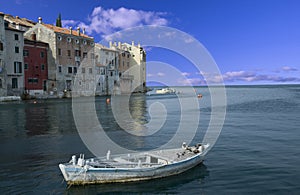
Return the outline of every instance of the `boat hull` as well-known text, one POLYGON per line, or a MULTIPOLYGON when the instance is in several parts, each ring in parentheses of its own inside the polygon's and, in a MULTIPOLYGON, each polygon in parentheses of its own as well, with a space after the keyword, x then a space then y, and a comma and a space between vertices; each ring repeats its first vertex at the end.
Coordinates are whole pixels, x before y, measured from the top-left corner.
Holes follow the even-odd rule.
POLYGON ((165 177, 173 175, 179 174, 199 164, 204 160, 204 156, 200 154, 194 156, 191 158, 181 161, 169 164, 166 164, 158 167, 140 168, 139 167, 133 168, 94 168, 80 167, 76 167, 69 165, 60 164, 59 167, 64 177, 68 184, 75 185, 93 184, 100 183, 109 183, 124 182, 139 181, 165 177))

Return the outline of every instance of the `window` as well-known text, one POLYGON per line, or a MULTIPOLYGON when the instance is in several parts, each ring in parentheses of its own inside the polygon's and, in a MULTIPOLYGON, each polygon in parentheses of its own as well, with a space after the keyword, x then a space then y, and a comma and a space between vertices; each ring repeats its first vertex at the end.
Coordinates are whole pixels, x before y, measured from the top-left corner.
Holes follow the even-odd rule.
POLYGON ((82 68, 82 73, 85 73, 85 68, 82 68))
POLYGON ((18 88, 18 79, 16 78, 12 78, 12 88, 14 89, 18 88))
POLYGON ((14 37, 15 40, 19 40, 19 35, 17 34, 15 34, 14 37))
POLYGON ((38 78, 29 78, 28 81, 28 83, 34 84, 32 83, 38 83, 38 78))
POLYGON ((101 70, 101 75, 105 75, 105 70, 106 69, 102 68, 101 68, 100 72, 101 70))
POLYGON ((24 57, 28 57, 29 55, 29 51, 27 50, 23 50, 23 55, 24 57))
POLYGON ((58 55, 61 56, 61 50, 62 49, 58 48, 58 55))
POLYGON ((44 58, 44 52, 42 50, 40 53, 40 57, 43 58, 44 58))
POLYGON ((3 44, 4 43, 0 42, 0 51, 3 51, 4 47, 3 49, 3 44))
POLYGON ((113 72, 111 70, 110 74, 111 78, 113 76, 113 72))
POLYGON ((73 70, 74 74, 78 73, 77 72, 77 67, 74 67, 73 70))
POLYGON ((79 56, 80 58, 81 54, 81 51, 79 50, 75 50, 75 56, 79 56))
POLYGON ((62 38, 63 37, 59 36, 57 37, 60 42, 62 39, 62 38))
POLYGON ((72 67, 68 67, 68 73, 72 73, 72 67))
POLYGON ((127 67, 129 67, 129 62, 127 62, 127 67))
POLYGON ((83 52, 83 58, 87 58, 87 52, 83 52))
POLYGON ((130 56, 130 54, 127 54, 127 58, 131 57, 130 56))
POLYGON ((27 70, 28 68, 28 64, 26 62, 24 65, 24 69, 27 70))
POLYGON ((70 56, 71 56, 71 50, 67 50, 67 55, 70 56))
POLYGON ((0 77, 0 88, 4 87, 2 85, 2 79, 0 77))
POLYGON ((15 49, 15 53, 19 53, 19 47, 16 46, 15 49))
POLYGON ((76 44, 79 44, 79 40, 77 39, 75 40, 76 44))
POLYGON ((91 59, 92 59, 96 58, 94 57, 94 53, 91 53, 91 59))
POLYGON ((41 66, 41 70, 45 70, 45 65, 43 63, 41 66))
POLYGON ((20 62, 14 62, 14 73, 22 73, 22 63, 20 62))
POLYGON ((92 74, 93 70, 92 72, 92 68, 89 68, 89 73, 92 74))
POLYGON ((87 43, 86 39, 85 41, 84 39, 83 44, 86 45, 87 43))
POLYGON ((58 68, 58 72, 61 73, 62 71, 62 67, 60 65, 58 68))
POLYGON ((68 42, 71 42, 72 40, 69 36, 67 39, 68 42))
POLYGON ((80 66, 80 61, 76 61, 76 65, 79 66, 80 66))

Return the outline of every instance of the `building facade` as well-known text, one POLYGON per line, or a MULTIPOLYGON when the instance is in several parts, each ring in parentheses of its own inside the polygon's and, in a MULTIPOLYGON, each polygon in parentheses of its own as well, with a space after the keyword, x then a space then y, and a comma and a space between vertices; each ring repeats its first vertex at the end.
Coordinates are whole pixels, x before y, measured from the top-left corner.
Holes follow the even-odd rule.
POLYGON ((95 44, 95 66, 97 69, 96 75, 95 75, 97 78, 97 82, 96 95, 109 95, 120 94, 119 71, 118 72, 119 62, 119 52, 113 49, 111 49, 99 44, 95 44))
POLYGON ((0 96, 6 96, 7 94, 7 85, 6 83, 7 77, 5 63, 6 50, 5 41, 5 29, 4 18, 4 14, 0 12, 0 96))
MULTIPOLYGON (((25 35, 27 37, 31 36, 32 32, 36 34, 36 39, 39 41, 45 42, 49 44, 48 57, 48 84, 47 88, 50 93, 60 94, 67 91, 71 91, 73 86, 76 73, 80 70, 83 75, 79 80, 82 79, 88 84, 90 82, 94 82, 93 71, 93 67, 92 67, 94 55, 93 51, 94 45, 94 39, 86 35, 84 31, 82 31, 78 28, 77 30, 69 29, 58 27, 48 24, 41 23, 43 19, 39 18, 39 22, 33 27, 26 32, 25 35)), ((85 87, 89 88, 89 86, 85 86, 85 87)))
POLYGON ((146 53, 144 49, 140 46, 140 44, 135 45, 133 41, 132 44, 125 43, 121 43, 119 42, 118 44, 110 42, 109 45, 110 49, 118 50, 120 54, 120 64, 119 69, 121 74, 120 75, 121 91, 122 89, 123 93, 130 92, 145 92, 146 90, 146 53), (124 67, 123 65, 124 62, 124 67))
POLYGON ((9 23, 5 21, 5 42, 6 50, 5 65, 7 77, 6 76, 7 94, 9 96, 19 96, 23 94, 24 92, 24 70, 23 55, 24 39, 23 35, 24 31, 19 30, 14 28, 14 27, 9 25, 9 23))
POLYGON ((23 50, 24 57, 24 65, 25 81, 24 79, 25 85, 25 92, 30 95, 32 96, 43 95, 47 92, 48 72, 48 67, 47 56, 49 47, 47 43, 41 42, 36 40, 36 34, 32 33, 31 39, 25 39, 24 42, 24 52, 23 50))

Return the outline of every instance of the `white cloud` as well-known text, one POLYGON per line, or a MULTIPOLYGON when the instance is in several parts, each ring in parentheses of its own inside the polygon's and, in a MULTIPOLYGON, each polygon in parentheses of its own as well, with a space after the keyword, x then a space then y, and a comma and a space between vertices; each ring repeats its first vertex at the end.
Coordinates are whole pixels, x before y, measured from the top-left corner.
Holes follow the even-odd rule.
POLYGON ((157 76, 161 77, 165 76, 165 73, 159 72, 158 71, 157 76))
POLYGON ((183 76, 189 76, 191 74, 187 72, 184 72, 180 74, 183 76))
MULTIPOLYGON (((300 77, 285 77, 281 75, 264 74, 260 74, 260 72, 248 71, 243 71, 245 70, 241 71, 230 71, 223 74, 222 75, 214 73, 202 72, 202 71, 197 73, 197 75, 201 75, 204 79, 198 78, 193 78, 184 80, 180 80, 179 83, 186 85, 190 83, 194 85, 205 84, 204 80, 209 84, 220 84, 223 82, 227 83, 242 82, 266 82, 285 83, 290 82, 299 83, 300 81, 300 77)), ((298 70, 293 68, 291 69, 286 67, 285 70, 288 71, 296 71, 298 70)))
POLYGON ((118 9, 105 9, 100 6, 99 7, 95 7, 91 14, 88 17, 88 22, 86 23, 80 21, 64 20, 62 21, 64 25, 70 24, 78 26, 82 28, 85 27, 87 34, 97 33, 100 34, 107 35, 117 31, 132 27, 143 25, 167 25, 168 21, 163 17, 167 14, 163 12, 157 12, 129 9, 122 7, 118 9))
POLYGON ((148 76, 146 77, 153 77, 154 75, 150 73, 146 75, 148 76))
POLYGON ((288 66, 284 66, 280 68, 284 71, 290 72, 288 71, 298 71, 298 69, 288 66))
POLYGON ((191 78, 189 79, 178 79, 177 82, 179 85, 189 86, 192 85, 194 86, 199 85, 204 85, 206 84, 205 80, 204 80, 200 78, 191 78))

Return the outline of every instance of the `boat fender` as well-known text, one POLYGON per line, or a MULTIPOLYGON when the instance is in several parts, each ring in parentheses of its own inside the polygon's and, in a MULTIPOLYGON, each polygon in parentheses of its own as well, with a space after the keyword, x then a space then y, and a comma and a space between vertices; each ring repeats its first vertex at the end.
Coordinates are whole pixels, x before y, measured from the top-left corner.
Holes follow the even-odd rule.
POLYGON ((73 154, 72 159, 71 161, 74 166, 76 165, 76 155, 74 155, 73 154))
POLYGON ((110 160, 110 150, 107 151, 106 159, 109 160, 110 160))

